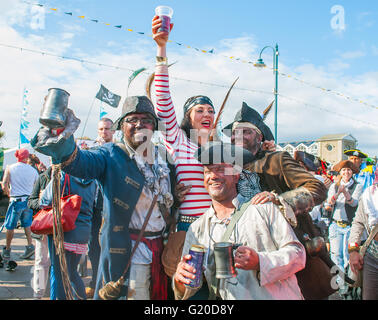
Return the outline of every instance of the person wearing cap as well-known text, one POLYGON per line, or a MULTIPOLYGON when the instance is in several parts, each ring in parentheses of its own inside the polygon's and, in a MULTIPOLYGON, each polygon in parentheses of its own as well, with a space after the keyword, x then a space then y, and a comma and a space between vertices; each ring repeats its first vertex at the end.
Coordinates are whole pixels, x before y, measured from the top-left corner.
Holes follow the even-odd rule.
MULTIPOLYGON (((231 138, 231 143, 248 150, 255 156, 254 160, 244 166, 244 171, 246 175, 254 173, 258 175, 260 188, 263 192, 253 196, 251 202, 257 204, 272 201, 278 205, 289 204, 296 216, 296 222, 290 221, 299 240, 305 245, 307 237, 311 239, 321 235, 319 230, 315 226, 309 213, 315 206, 321 204, 327 197, 327 187, 306 170, 286 152, 277 151, 275 152, 263 151, 261 145, 266 140, 273 140, 273 135, 270 129, 264 122, 260 114, 243 101, 241 109, 237 111, 233 122, 223 128, 223 133, 231 138)), ((325 247, 318 254, 316 259, 311 257, 307 254, 306 268, 297 273, 297 278, 303 294, 306 299, 322 299, 327 297, 333 292, 328 280, 320 283, 316 276, 317 272, 325 273, 323 279, 331 278, 330 268, 334 265, 325 247), (315 269, 311 266, 316 264, 321 269, 315 269)), ((239 185, 243 183, 243 179, 239 179, 239 185)))
MULTIPOLYGON (((295 273, 304 268, 306 256, 304 247, 297 238, 289 224, 280 211, 279 207, 271 202, 256 205, 248 203, 241 205, 237 199, 237 184, 239 177, 239 173, 245 161, 254 156, 246 150, 231 144, 214 142, 201 147, 196 154, 197 159, 204 165, 204 184, 212 199, 212 206, 197 220, 191 224, 187 233, 183 250, 182 258, 173 277, 173 285, 176 299, 188 299, 199 290, 187 286, 195 276, 196 269, 187 262, 192 258, 188 251, 192 245, 203 245, 206 253, 204 259, 204 276, 211 291, 211 299, 234 300, 278 300, 303 299, 296 277, 295 273), (216 266, 214 250, 215 243, 224 242, 223 236, 227 229, 227 225, 233 225, 233 219, 238 216, 239 209, 242 214, 232 229, 230 236, 226 241, 239 245, 235 253, 235 261, 236 273, 233 277, 217 280, 216 275, 216 266)), ((294 213, 289 206, 285 204, 285 210, 295 219, 294 213)))
POLYGON ((344 154, 348 156, 348 160, 353 162, 359 171, 354 174, 354 179, 363 186, 363 190, 372 185, 373 184, 376 167, 366 153, 363 152, 358 149, 351 149, 346 151, 345 149, 344 154))
POLYGON ((29 153, 27 149, 22 148, 14 152, 18 162, 7 166, 5 172, 2 182, 2 187, 4 191, 9 197, 10 201, 3 226, 7 229, 6 236, 6 244, 3 250, 3 258, 9 261, 11 252, 11 245, 14 235, 14 230, 17 226, 18 219, 21 223, 21 227, 23 227, 25 232, 27 243, 24 254, 20 256, 23 259, 28 259, 34 254, 35 248, 32 242, 31 232, 30 227, 32 223, 33 211, 27 207, 28 198, 33 190, 34 183, 38 180, 38 171, 28 164, 29 153))
MULTIPOLYGON (((122 130, 123 136, 121 143, 107 143, 95 149, 85 150, 79 150, 75 144, 72 133, 67 136, 63 130, 56 144, 46 144, 46 132, 41 128, 31 142, 32 146, 40 152, 52 156, 53 163, 61 163, 62 169, 76 177, 90 179, 97 179, 103 191, 104 222, 101 231, 101 253, 94 299, 100 299, 99 290, 106 284, 112 281, 117 282, 123 274, 130 258, 132 245, 137 238, 153 199, 157 195, 157 202, 152 208, 152 214, 145 230, 144 235, 131 260, 131 266, 125 277, 129 287, 122 285, 121 296, 129 295, 128 299, 167 299, 167 280, 160 262, 163 245, 162 234, 166 226, 167 212, 173 204, 173 198, 171 191, 170 169, 160 155, 156 146, 152 144, 151 139, 154 132, 157 128, 159 120, 155 113, 152 102, 145 96, 130 96, 125 99, 120 117, 114 122, 113 130, 122 130)), ((73 111, 68 108, 67 128, 75 121, 73 111)))
POLYGON ((331 223, 329 227, 330 255, 332 259, 340 269, 344 271, 348 264, 349 255, 348 252, 348 240, 350 233, 351 224, 355 215, 360 197, 363 191, 363 186, 353 179, 353 174, 357 173, 358 169, 352 161, 344 160, 334 165, 333 169, 339 173, 341 177, 340 181, 331 185, 328 194, 327 205, 332 206, 331 223))

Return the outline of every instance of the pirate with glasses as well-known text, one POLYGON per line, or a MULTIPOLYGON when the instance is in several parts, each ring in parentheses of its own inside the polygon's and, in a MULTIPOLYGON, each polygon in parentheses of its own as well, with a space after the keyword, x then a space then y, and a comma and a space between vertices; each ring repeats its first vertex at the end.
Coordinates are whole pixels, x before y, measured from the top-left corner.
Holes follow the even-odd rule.
MULTIPOLYGON (((89 150, 80 150, 75 146, 73 135, 65 135, 54 144, 46 144, 40 129, 32 141, 32 146, 40 152, 52 156, 54 163, 61 163, 63 170, 75 176, 82 178, 94 178, 98 180, 102 188, 104 197, 103 214, 104 221, 101 232, 101 253, 94 299, 100 299, 99 290, 107 283, 120 279, 130 258, 132 249, 138 236, 154 198, 157 196, 157 202, 152 208, 152 213, 145 229, 143 237, 131 259, 131 266, 126 275, 126 280, 121 291, 121 296, 126 296, 130 299, 167 299, 167 279, 160 262, 163 245, 162 235, 169 219, 170 209, 174 201, 171 191, 175 180, 170 178, 170 171, 174 172, 156 146, 151 141, 154 132, 158 127, 159 119, 155 113, 153 104, 147 96, 132 96, 126 98, 122 110, 122 115, 114 122, 113 129, 122 131, 123 137, 120 143, 108 143, 98 148, 89 150)), ((75 122, 75 117, 72 110, 68 109, 67 128, 69 124, 75 122)))

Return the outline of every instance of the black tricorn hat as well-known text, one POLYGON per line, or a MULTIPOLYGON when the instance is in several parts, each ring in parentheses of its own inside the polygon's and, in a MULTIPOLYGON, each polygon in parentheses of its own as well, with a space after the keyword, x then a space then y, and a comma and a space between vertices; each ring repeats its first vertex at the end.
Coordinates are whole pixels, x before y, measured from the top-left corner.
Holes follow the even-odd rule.
POLYGON ((368 155, 362 152, 358 149, 353 149, 349 150, 345 150, 344 153, 345 155, 350 156, 356 156, 360 158, 367 158, 368 156, 368 155))
POLYGON ((266 140, 274 140, 274 137, 269 127, 264 123, 263 119, 259 113, 257 111, 250 107, 244 102, 243 101, 241 109, 236 113, 236 114, 233 122, 223 128, 223 130, 228 129, 225 133, 228 136, 230 131, 231 133, 232 127, 234 122, 246 122, 250 123, 254 125, 260 130, 263 135, 263 141, 266 140))
POLYGON ((208 165, 225 163, 234 165, 238 165, 241 167, 255 159, 254 155, 249 151, 243 148, 230 143, 226 143, 221 141, 211 141, 197 149, 194 156, 198 161, 204 165, 208 165))
POLYGON ((150 99, 146 96, 131 96, 126 98, 123 105, 122 110, 121 116, 116 120, 112 127, 113 130, 121 130, 121 123, 124 117, 129 114, 136 113, 147 113, 151 115, 156 121, 155 130, 157 127, 157 123, 160 121, 155 112, 154 107, 150 99))

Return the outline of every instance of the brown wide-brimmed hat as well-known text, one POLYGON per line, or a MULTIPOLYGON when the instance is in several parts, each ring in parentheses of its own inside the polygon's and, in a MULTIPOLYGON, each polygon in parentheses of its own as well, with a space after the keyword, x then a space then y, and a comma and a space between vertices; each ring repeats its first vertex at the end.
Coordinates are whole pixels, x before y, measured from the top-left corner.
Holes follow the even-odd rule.
POLYGON ((345 160, 341 161, 335 165, 334 165, 333 169, 338 172, 340 172, 342 168, 349 168, 351 169, 353 173, 358 173, 359 171, 354 164, 354 163, 348 160, 345 160))

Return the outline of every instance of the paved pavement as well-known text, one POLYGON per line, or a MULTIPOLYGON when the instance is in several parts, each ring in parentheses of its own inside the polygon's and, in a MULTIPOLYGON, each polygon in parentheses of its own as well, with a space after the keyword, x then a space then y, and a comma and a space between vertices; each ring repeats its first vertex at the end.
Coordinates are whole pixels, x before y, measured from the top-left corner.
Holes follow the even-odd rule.
MULTIPOLYGON (((28 259, 21 259, 20 256, 24 253, 26 244, 26 239, 23 228, 15 229, 14 237, 12 244, 11 259, 16 261, 18 265, 14 271, 6 271, 5 266, 0 269, 0 300, 33 300, 33 292, 31 284, 34 262, 34 255, 28 259)), ((88 258, 87 269, 87 276, 82 278, 86 285, 90 282, 91 268, 90 263, 88 258)), ((5 244, 5 228, 0 234, 0 241, 1 253, 3 247, 5 244)), ((329 297, 329 300, 341 300, 341 297, 336 293, 329 297)), ((42 300, 49 300, 49 288, 47 288, 45 296, 42 300)))
MULTIPOLYGON (((0 269, 0 300, 33 300, 33 291, 31 284, 34 262, 34 255, 28 259, 21 259, 20 256, 24 253, 26 244, 27 244, 23 228, 15 229, 14 238, 12 242, 11 259, 15 261, 18 265, 14 271, 6 271, 5 266, 0 269)), ((91 271, 89 260, 88 265, 87 276, 82 278, 85 284, 89 284, 91 271)), ((5 234, 6 230, 4 229, 0 234, 0 239, 1 253, 3 247, 5 244, 5 234)), ((43 300, 49 300, 49 289, 47 289, 43 300)))

